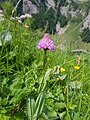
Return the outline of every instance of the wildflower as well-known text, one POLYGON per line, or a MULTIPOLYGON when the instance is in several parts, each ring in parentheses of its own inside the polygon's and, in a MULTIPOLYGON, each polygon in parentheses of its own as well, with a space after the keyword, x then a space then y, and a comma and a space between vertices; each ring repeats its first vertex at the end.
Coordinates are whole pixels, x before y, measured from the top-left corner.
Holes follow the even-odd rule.
POLYGON ((74 66, 75 71, 76 70, 79 70, 81 68, 78 66, 74 66))
POLYGON ((57 81, 61 79, 57 78, 56 78, 57 81))
POLYGON ((53 52, 54 50, 54 45, 50 38, 49 37, 47 33, 46 33, 42 39, 38 42, 37 47, 38 49, 43 50, 49 50, 53 52))
POLYGON ((22 21, 20 20, 18 20, 18 23, 22 23, 22 21))
POLYGON ((25 15, 21 15, 20 18, 21 19, 25 19, 27 17, 25 15))
POLYGON ((60 70, 61 72, 65 72, 65 69, 61 67, 60 70))
POLYGON ((26 13, 26 15, 25 13, 26 18, 32 18, 32 16, 31 15, 26 13))
POLYGON ((16 17, 15 16, 16 20, 20 20, 20 17, 16 17))
POLYGON ((32 18, 32 16, 26 13, 25 15, 21 15, 20 18, 21 19, 32 18))

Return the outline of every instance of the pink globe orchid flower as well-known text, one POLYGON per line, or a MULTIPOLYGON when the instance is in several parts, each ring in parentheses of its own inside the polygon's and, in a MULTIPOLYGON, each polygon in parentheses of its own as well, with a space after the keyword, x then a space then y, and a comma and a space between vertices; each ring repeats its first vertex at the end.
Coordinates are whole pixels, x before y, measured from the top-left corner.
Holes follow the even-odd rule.
POLYGON ((54 50, 54 45, 52 41, 49 37, 48 33, 45 33, 44 37, 38 42, 37 47, 38 49, 43 50, 49 50, 53 52, 54 50))

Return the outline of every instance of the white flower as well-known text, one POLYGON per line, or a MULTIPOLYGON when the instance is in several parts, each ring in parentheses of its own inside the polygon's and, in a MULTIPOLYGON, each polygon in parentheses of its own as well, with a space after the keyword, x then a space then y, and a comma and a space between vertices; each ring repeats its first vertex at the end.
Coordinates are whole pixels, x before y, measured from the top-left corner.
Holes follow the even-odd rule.
POLYGON ((18 23, 22 23, 22 21, 20 20, 18 20, 18 23))
POLYGON ((26 15, 25 13, 26 18, 32 18, 32 16, 31 15, 26 13, 26 15))
POLYGON ((21 15, 20 18, 21 19, 25 19, 27 17, 25 15, 21 15))
POLYGON ((17 20, 20 20, 20 17, 16 17, 17 20))

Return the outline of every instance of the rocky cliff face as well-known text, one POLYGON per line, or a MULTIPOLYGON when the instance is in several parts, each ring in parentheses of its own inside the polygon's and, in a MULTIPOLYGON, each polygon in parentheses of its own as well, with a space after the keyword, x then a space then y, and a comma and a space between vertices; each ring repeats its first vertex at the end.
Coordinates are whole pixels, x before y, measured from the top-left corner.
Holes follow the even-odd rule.
MULTIPOLYGON (((52 30, 50 31, 55 31, 55 25, 57 30, 60 33, 59 29, 60 30, 61 30, 61 33, 63 33, 62 31, 64 31, 67 29, 63 30, 62 28, 67 25, 68 25, 68 22, 72 20, 74 21, 77 20, 75 21, 82 19, 82 20, 85 19, 83 25, 82 29, 89 27, 90 30, 90 0, 22 0, 23 2, 23 14, 27 13, 30 14, 36 14, 36 18, 34 15, 35 23, 35 25, 37 21, 38 22, 36 26, 36 28, 39 28, 40 25, 41 29, 42 27, 45 28, 45 27, 48 23, 49 27, 53 27, 51 28, 52 30), (39 25, 39 20, 41 22, 39 25)), ((3 2, 7 1, 9 0, 3 0, 3 2)), ((18 10, 20 14, 20 12, 18 9, 17 12, 18 10)), ((20 7, 19 7, 20 9, 22 8, 20 7)), ((2 3, 2 0, 1 1, 2 3)), ((21 5, 22 7, 22 4, 21 5)))
MULTIPOLYGON (((85 12, 84 9, 84 8, 77 10, 74 9, 73 5, 75 4, 76 7, 76 4, 82 4, 83 2, 87 2, 90 0, 66 0, 66 2, 65 6, 61 6, 60 8, 60 12, 63 13, 61 14, 67 17, 69 13, 71 16, 71 17, 75 17, 78 15, 76 14, 80 12, 84 17, 85 12)), ((27 0, 23 0, 23 11, 24 13, 28 13, 32 14, 32 13, 36 14, 38 12, 38 8, 42 2, 42 0, 33 0, 34 1, 32 4, 32 0, 27 0)), ((44 0, 45 2, 45 4, 48 9, 52 7, 57 13, 57 10, 55 6, 55 0, 44 0)))
MULTIPOLYGON (((29 13, 29 14, 32 14, 33 13, 33 14, 37 14, 39 12, 39 9, 41 5, 44 5, 46 7, 46 12, 50 9, 52 8, 53 10, 55 15, 54 16, 56 16, 56 15, 59 16, 60 15, 60 16, 62 15, 65 16, 68 19, 68 18, 70 19, 71 17, 73 20, 81 19, 78 17, 81 16, 81 18, 85 18, 86 17, 85 22, 84 21, 83 28, 86 28, 88 25, 90 29, 90 22, 89 22, 90 21, 90 9, 88 10, 88 12, 86 12, 86 8, 85 8, 84 3, 87 6, 87 2, 90 2, 90 0, 62 0, 60 1, 61 3, 58 2, 56 3, 56 1, 55 0, 23 0, 23 11, 24 13, 29 13), (63 1, 65 1, 64 3, 63 1), (61 6, 60 4, 62 4, 61 6), (63 5, 62 2, 63 2, 63 5), (86 15, 87 15, 87 18, 86 15), (80 5, 80 4, 82 4, 80 5)), ((58 28, 60 28, 57 30, 56 31, 58 31, 58 33, 60 33, 60 34, 63 33, 62 31, 65 31, 66 29, 64 30, 62 29, 60 21, 59 21, 61 18, 60 18, 59 19, 57 18, 57 22, 56 22, 56 29, 58 28), (61 29, 61 32, 60 32, 61 29)), ((60 20, 63 21, 63 20, 60 20)), ((89 7, 90 8, 90 7, 89 7)), ((67 27, 66 28, 67 28, 67 27)))
MULTIPOLYGON (((28 0, 23 0, 23 9, 24 13, 32 13, 36 14, 38 11, 38 6, 43 2, 40 0, 35 0, 33 5, 32 1, 28 0)), ((47 0, 45 3, 45 4, 49 9, 51 7, 55 8, 55 5, 54 0, 47 0)))
POLYGON ((38 12, 37 7, 34 3, 33 5, 32 2, 28 0, 23 0, 23 12, 26 13, 32 14, 32 13, 36 14, 38 12))

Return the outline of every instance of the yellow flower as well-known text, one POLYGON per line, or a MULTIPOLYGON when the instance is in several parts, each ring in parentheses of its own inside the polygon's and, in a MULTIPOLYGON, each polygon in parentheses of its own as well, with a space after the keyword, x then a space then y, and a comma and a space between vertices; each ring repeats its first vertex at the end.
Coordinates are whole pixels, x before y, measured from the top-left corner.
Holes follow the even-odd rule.
POLYGON ((60 70, 61 72, 65 72, 65 69, 61 67, 60 70))
POLYGON ((59 78, 55 78, 58 80, 59 80, 59 78))
POLYGON ((78 66, 74 66, 75 71, 76 70, 79 70, 81 68, 78 66))

